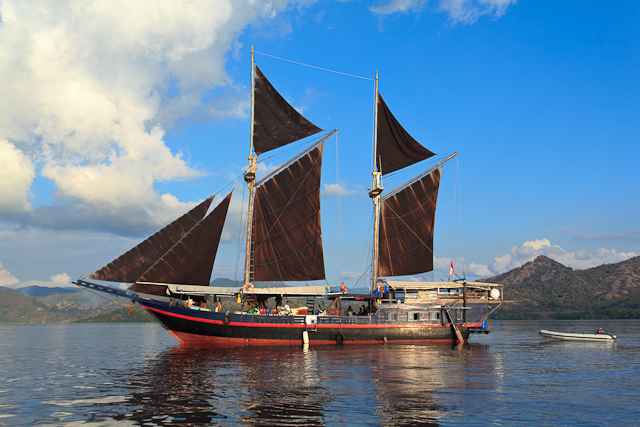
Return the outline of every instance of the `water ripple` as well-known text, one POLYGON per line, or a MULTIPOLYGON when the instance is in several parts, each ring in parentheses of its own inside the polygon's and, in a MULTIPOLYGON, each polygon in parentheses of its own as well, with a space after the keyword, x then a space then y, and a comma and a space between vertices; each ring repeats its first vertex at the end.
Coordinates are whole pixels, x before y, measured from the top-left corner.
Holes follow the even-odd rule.
POLYGON ((415 345, 277 347, 265 346, 206 347, 179 346, 163 329, 151 324, 104 324, 0 325, 0 425, 80 425, 88 423, 103 425, 284 425, 326 426, 339 425, 448 425, 471 426, 507 425, 546 426, 633 425, 640 416, 640 321, 505 322, 505 330, 472 338, 472 344, 460 346, 415 345), (615 344, 544 341, 536 334, 539 329, 589 331, 601 326, 620 337, 615 344))

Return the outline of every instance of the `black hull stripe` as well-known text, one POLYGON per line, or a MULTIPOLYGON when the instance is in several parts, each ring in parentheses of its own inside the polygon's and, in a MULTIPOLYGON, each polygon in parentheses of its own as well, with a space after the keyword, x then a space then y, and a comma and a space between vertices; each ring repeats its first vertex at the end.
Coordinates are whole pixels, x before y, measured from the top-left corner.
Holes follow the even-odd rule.
MULTIPOLYGON (((231 322, 225 325, 221 320, 207 319, 178 314, 166 311, 156 308, 143 305, 142 308, 171 317, 183 319, 195 322, 205 323, 229 326, 236 326, 262 328, 281 328, 285 327, 301 329, 309 328, 318 329, 333 329, 337 328, 348 329, 370 329, 401 328, 406 329, 437 328, 450 328, 450 325, 432 324, 385 324, 381 325, 367 324, 329 324, 325 325, 321 324, 310 326, 304 324, 278 323, 267 324, 263 323, 239 322, 231 322)), ((469 324, 464 327, 479 327, 481 324, 469 324)))

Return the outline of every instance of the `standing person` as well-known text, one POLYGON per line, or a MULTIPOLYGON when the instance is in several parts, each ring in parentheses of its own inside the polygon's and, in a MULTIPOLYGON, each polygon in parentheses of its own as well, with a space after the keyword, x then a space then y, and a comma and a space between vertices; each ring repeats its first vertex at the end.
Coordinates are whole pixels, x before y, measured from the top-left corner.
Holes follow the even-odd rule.
POLYGON ((287 300, 286 304, 285 305, 285 310, 287 314, 287 315, 291 315, 291 310, 289 301, 287 300))

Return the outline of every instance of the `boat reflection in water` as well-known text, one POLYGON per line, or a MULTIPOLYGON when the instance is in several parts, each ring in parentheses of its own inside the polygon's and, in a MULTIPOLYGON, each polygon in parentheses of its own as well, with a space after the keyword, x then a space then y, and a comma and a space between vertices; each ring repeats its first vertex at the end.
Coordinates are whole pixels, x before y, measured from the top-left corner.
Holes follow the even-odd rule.
POLYGON ((483 346, 461 345, 398 345, 346 346, 321 346, 301 349, 297 347, 210 347, 176 346, 150 360, 146 368, 130 376, 128 387, 134 390, 123 402, 109 405, 108 411, 116 419, 142 425, 190 424, 310 425, 344 424, 371 425, 439 425, 438 420, 453 415, 447 413, 465 402, 446 402, 453 390, 455 395, 481 392, 484 387, 474 379, 482 377, 481 383, 492 376, 492 363, 483 346))

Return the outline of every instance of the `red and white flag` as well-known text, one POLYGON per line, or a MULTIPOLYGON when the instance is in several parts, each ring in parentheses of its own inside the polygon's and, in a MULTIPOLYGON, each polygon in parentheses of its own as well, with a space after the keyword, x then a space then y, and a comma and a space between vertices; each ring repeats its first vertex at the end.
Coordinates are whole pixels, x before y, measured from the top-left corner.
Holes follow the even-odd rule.
POLYGON ((453 261, 451 261, 450 272, 450 276, 453 277, 454 277, 455 273, 454 270, 453 261))

